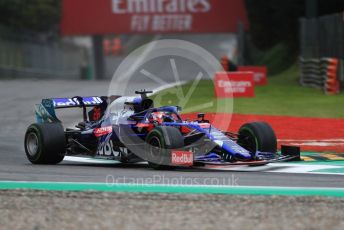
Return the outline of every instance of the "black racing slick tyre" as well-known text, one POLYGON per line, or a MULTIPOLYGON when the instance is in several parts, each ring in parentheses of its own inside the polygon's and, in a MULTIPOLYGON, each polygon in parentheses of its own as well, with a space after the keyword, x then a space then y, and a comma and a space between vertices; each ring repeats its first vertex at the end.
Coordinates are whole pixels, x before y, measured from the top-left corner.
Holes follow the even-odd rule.
POLYGON ((26 155, 29 161, 34 164, 57 164, 61 162, 64 158, 66 150, 66 140, 63 128, 60 123, 36 123, 29 126, 26 132, 25 137, 24 144, 26 155))
POLYGON ((164 126, 160 126, 155 128, 149 132, 146 138, 146 148, 145 146, 146 159, 150 167, 154 169, 172 169, 171 162, 171 149, 176 149, 184 147, 184 138, 181 133, 178 129, 174 127, 164 126))
POLYGON ((239 132, 238 144, 253 153, 257 151, 275 153, 277 152, 277 139, 274 131, 270 125, 264 122, 253 122, 244 124, 240 127, 239 132))

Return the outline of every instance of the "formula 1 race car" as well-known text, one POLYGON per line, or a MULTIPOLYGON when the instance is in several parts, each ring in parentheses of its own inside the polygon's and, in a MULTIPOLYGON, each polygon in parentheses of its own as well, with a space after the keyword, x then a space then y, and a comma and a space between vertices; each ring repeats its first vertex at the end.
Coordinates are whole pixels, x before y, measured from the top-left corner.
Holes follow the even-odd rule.
POLYGON ((62 161, 65 156, 82 155, 106 159, 116 160, 127 163, 134 163, 146 160, 151 168, 158 169, 171 168, 177 166, 235 165, 264 165, 271 162, 285 161, 295 158, 295 154, 290 155, 277 153, 277 140, 273 130, 266 122, 253 122, 242 125, 237 133, 222 131, 213 126, 209 121, 204 119, 205 114, 199 114, 194 121, 183 120, 179 114, 180 108, 176 106, 166 106, 155 108, 152 100, 146 96, 152 91, 135 91, 141 96, 80 97, 43 99, 41 103, 36 106, 36 118, 37 122, 29 126, 25 135, 25 150, 28 160, 34 164, 56 164, 62 161), (83 115, 83 121, 79 122, 74 128, 63 128, 62 123, 56 116, 56 109, 82 107, 83 115))

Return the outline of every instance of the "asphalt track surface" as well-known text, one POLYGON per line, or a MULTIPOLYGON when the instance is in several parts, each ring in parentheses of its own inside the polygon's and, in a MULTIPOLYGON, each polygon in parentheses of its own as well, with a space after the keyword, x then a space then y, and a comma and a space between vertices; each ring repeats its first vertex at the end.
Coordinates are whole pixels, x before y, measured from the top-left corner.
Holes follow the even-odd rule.
MULTIPOLYGON (((206 185, 230 185, 253 186, 276 186, 319 187, 337 187, 344 188, 344 183, 343 176, 337 175, 325 175, 282 173, 226 171, 213 171, 197 169, 182 169, 170 171, 159 171, 150 169, 145 164, 133 165, 128 165, 118 164, 114 165, 81 163, 65 161, 58 165, 33 165, 27 160, 24 152, 23 141, 25 131, 28 125, 34 122, 33 105, 40 102, 41 98, 83 95, 106 95, 107 90, 109 85, 109 81, 53 81, 31 80, 0 80, 0 103, 1 107, 0 114, 0 180, 5 181, 48 181, 71 182, 105 182, 110 177, 119 183, 128 183, 132 182, 164 184, 173 182, 175 184, 189 184, 206 185)), ((135 84, 135 87, 144 88, 148 87, 147 82, 135 84)), ((72 121, 76 116, 68 115, 67 120, 72 121)), ((149 84, 149 87, 154 88, 155 85, 149 84)), ((128 91, 134 90, 128 87, 128 91)), ((76 112, 81 115, 80 110, 76 112)))

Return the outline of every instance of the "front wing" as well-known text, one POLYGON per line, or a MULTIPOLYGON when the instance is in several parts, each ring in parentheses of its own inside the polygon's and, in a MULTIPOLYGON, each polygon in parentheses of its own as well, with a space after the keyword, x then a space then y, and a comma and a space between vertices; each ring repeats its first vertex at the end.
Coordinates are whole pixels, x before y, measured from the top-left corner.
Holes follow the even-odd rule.
POLYGON ((256 166, 260 166, 265 165, 271 163, 280 162, 291 161, 297 158, 297 156, 292 156, 289 155, 285 156, 280 156, 273 159, 265 160, 261 160, 243 161, 230 162, 218 161, 204 161, 194 160, 194 165, 218 165, 218 166, 222 165, 226 166, 233 165, 241 165, 256 166))

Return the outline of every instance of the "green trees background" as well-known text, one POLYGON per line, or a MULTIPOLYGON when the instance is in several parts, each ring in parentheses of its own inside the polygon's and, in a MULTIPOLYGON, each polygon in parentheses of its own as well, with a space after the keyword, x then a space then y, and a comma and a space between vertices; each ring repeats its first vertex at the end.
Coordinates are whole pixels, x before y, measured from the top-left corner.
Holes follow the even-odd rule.
POLYGON ((39 32, 44 32, 58 28, 61 12, 61 0, 0 0, 0 25, 12 28, 29 30, 39 32))
MULTIPOLYGON (((281 42, 285 43, 293 50, 297 49, 298 39, 298 18, 306 16, 306 0, 246 0, 246 6, 251 27, 250 28, 250 34, 252 41, 257 48, 265 50, 270 48, 281 42)), ((317 3, 317 15, 319 16, 327 14, 338 13, 344 10, 344 0, 311 0, 317 3)))

